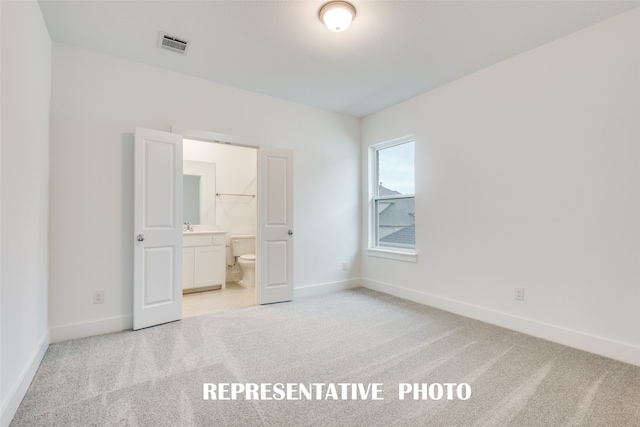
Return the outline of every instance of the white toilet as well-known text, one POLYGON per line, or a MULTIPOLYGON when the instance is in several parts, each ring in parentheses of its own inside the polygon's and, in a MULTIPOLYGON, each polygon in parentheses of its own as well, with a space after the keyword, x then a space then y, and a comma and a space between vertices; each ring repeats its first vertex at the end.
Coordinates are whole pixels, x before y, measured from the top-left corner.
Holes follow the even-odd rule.
POLYGON ((241 286, 248 287, 255 287, 255 264, 256 260, 255 253, 255 235, 232 235, 231 238, 232 253, 234 257, 237 257, 237 262, 239 263, 243 273, 242 279, 238 282, 241 286))

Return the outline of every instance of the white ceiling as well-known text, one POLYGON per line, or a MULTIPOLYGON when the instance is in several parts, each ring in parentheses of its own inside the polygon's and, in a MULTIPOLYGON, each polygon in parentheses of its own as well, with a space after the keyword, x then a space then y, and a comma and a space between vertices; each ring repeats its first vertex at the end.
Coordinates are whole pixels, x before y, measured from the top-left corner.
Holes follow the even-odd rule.
POLYGON ((358 12, 352 26, 345 32, 333 33, 326 29, 316 16, 324 0, 200 1, 69 1, 41 0, 40 4, 50 35, 53 40, 191 75, 228 85, 358 117, 362 117, 518 54, 554 40, 640 5, 638 1, 580 1, 574 0, 518 1, 351 0, 358 12), (157 47, 160 30, 192 41, 186 56, 157 47))

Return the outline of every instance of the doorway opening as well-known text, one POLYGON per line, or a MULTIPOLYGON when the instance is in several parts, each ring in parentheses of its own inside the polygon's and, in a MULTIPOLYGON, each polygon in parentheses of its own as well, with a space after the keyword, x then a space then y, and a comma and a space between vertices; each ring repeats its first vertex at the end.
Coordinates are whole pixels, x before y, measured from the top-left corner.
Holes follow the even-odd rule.
POLYGON ((258 148, 227 143, 197 140, 185 138, 183 142, 183 194, 184 198, 183 215, 185 224, 183 236, 183 316, 188 317, 256 305, 256 273, 255 264, 258 206, 257 202, 258 182, 258 148))
MULTIPOLYGON (((189 139, 244 146, 253 149, 256 154, 256 190, 257 222, 253 238, 255 277, 254 301, 259 304, 267 304, 292 301, 294 296, 293 267, 294 263, 293 238, 293 150, 248 143, 239 138, 202 131, 172 128, 172 133, 136 126, 135 138, 134 175, 134 244, 133 329, 136 330, 182 319, 183 281, 182 272, 193 273, 194 287, 205 287, 206 277, 215 276, 208 285, 226 287, 226 231, 219 230, 220 224, 183 224, 183 139, 189 139), (186 248, 194 249, 183 257, 186 248), (216 258, 220 263, 205 261, 216 258)), ((228 193, 235 198, 246 194, 228 193)), ((209 214, 205 212, 199 216, 205 219, 209 214)), ((219 197, 222 193, 217 191, 214 197, 219 197)), ((217 188, 217 183, 208 188, 217 188)))

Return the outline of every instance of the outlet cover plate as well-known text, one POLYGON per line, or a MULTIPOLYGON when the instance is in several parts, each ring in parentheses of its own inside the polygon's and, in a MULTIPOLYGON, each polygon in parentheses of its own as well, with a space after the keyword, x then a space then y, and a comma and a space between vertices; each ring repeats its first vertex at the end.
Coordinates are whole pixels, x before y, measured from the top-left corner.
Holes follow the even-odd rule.
POLYGON ((514 298, 517 300, 523 301, 524 299, 524 288, 520 288, 516 287, 515 289, 514 287, 514 298))
POLYGON ((93 298, 93 303, 96 304, 100 304, 104 303, 104 291, 102 290, 98 291, 94 291, 93 298))

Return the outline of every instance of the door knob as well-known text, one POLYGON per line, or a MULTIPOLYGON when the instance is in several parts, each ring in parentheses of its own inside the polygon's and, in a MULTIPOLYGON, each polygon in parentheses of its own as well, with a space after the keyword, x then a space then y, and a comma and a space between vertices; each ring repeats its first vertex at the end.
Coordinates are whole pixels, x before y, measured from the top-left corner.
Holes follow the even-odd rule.
POLYGON ((293 232, 290 228, 287 233, 290 237, 291 236, 293 235, 293 232))
POLYGON ((140 234, 137 237, 137 241, 141 242, 144 241, 144 235, 140 234))

